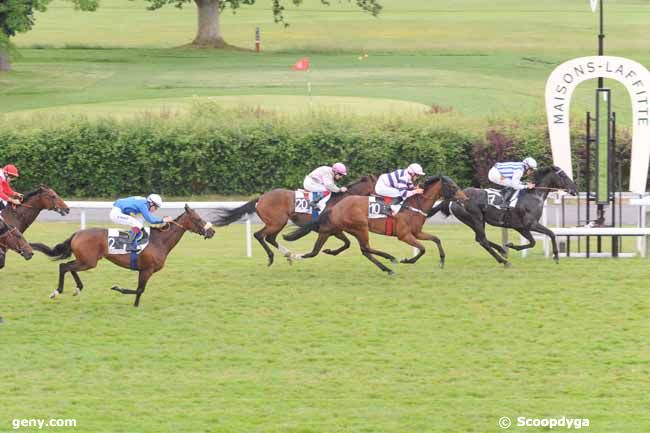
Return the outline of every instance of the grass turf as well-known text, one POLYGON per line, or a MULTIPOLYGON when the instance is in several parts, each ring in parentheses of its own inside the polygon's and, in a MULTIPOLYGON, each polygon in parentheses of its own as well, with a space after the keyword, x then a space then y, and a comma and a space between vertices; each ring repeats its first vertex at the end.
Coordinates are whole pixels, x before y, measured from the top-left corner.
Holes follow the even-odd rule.
MULTIPOLYGON (((266 97, 307 96, 306 82, 311 81, 314 96, 370 98, 365 105, 383 105, 386 100, 400 100, 452 108, 459 113, 482 118, 501 115, 532 114, 543 116, 543 95, 546 78, 555 66, 568 58, 595 53, 596 17, 582 0, 525 3, 506 0, 488 6, 476 0, 430 2, 422 0, 384 1, 385 11, 376 19, 343 2, 327 8, 315 0, 309 0, 301 7, 287 7, 287 17, 292 25, 287 29, 273 24, 265 4, 242 8, 236 15, 224 13, 223 29, 226 39, 237 46, 250 47, 255 26, 262 26, 264 53, 220 52, 172 49, 189 41, 194 31, 195 9, 191 4, 179 11, 171 7, 155 12, 146 11, 142 1, 115 0, 94 13, 74 12, 66 2, 55 1, 48 12, 38 15, 36 29, 15 39, 22 53, 13 73, 0 75, 0 112, 55 107, 64 112, 85 110, 71 105, 91 104, 90 111, 128 112, 148 99, 156 109, 159 98, 189 98, 195 96, 245 96, 261 106, 272 103, 266 97), (290 66, 305 53, 313 60, 310 74, 291 72, 290 66), (370 54, 366 60, 358 60, 363 53, 370 54)), ((607 52, 650 64, 644 36, 650 9, 638 0, 627 0, 607 5, 607 52)), ((583 112, 594 104, 591 86, 580 86, 575 97, 574 112, 582 118, 583 112)), ((621 125, 629 122, 629 109, 623 88, 609 82, 619 96, 613 100, 621 125)), ((277 108, 282 111, 295 111, 296 104, 289 98, 277 108)))
MULTIPOLYGON (((72 278, 61 300, 49 301, 46 297, 56 285, 58 265, 39 255, 28 263, 12 253, 0 277, 3 290, 0 369, 0 429, 9 431, 13 418, 76 418, 78 432, 178 432, 497 432, 500 416, 590 418, 591 430, 602 432, 639 432, 648 430, 647 393, 650 353, 644 339, 650 330, 650 306, 646 295, 647 263, 643 260, 562 260, 559 266, 542 258, 539 246, 530 258, 513 257, 514 267, 503 270, 475 243, 469 229, 459 226, 427 226, 442 238, 448 254, 447 268, 438 270, 433 245, 417 265, 392 265, 398 275, 388 278, 358 253, 356 245, 341 257, 323 257, 291 266, 279 259, 271 269, 257 244, 252 259, 245 258, 244 226, 222 228, 210 242, 188 234, 170 256, 165 269, 151 279, 138 310, 131 306, 133 298, 107 290, 114 284, 133 288, 137 275, 107 263, 80 275, 87 286, 80 297, 71 297, 72 278)), ((52 244, 64 240, 76 227, 72 224, 36 224, 27 234, 30 240, 52 244)), ((372 245, 401 257, 409 254, 411 248, 393 239, 374 237, 372 245)), ((295 249, 305 251, 314 239, 297 242, 295 249)))

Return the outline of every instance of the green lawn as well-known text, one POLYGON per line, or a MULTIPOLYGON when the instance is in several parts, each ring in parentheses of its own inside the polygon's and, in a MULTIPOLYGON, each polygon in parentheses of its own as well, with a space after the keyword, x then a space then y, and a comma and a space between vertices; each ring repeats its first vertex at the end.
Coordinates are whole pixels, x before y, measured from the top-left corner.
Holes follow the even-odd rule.
MULTIPOLYGON (((504 0, 488 5, 478 0, 446 0, 433 2, 422 0, 384 0, 385 11, 376 19, 345 3, 325 7, 316 0, 308 0, 302 7, 287 7, 288 28, 273 24, 266 4, 243 8, 235 15, 223 14, 224 37, 235 46, 251 47, 255 26, 262 27, 264 52, 215 52, 174 49, 192 39, 196 16, 191 4, 180 12, 171 6, 156 12, 145 11, 142 1, 113 0, 94 13, 74 12, 68 3, 56 0, 48 13, 38 15, 36 29, 15 39, 23 57, 16 62, 14 73, 0 75, 0 112, 48 108, 66 112, 130 114, 134 105, 143 110, 159 110, 159 100, 214 96, 236 98, 244 95, 243 104, 294 112, 306 105, 290 98, 278 106, 275 102, 278 96, 307 97, 307 82, 311 83, 313 96, 369 98, 359 106, 390 106, 395 100, 446 107, 475 118, 533 114, 542 117, 544 84, 551 70, 563 60, 596 52, 596 15, 591 13, 586 0, 531 2, 504 0), (291 71, 290 66, 304 54, 313 61, 310 74, 291 71), (366 52, 369 58, 358 60, 366 52)), ((650 64, 645 35, 650 10, 644 2, 628 0, 608 4, 606 51, 650 64)), ((580 119, 593 103, 593 86, 587 84, 579 88, 573 108, 580 119)), ((630 118, 627 97, 621 87, 615 84, 614 108, 624 126, 630 118)))
MULTIPOLYGON (((220 230, 210 242, 188 234, 170 256, 165 269, 152 278, 138 310, 130 306, 134 299, 108 290, 114 283, 133 288, 137 275, 102 262, 97 270, 80 274, 87 286, 80 297, 71 297, 71 278, 61 299, 48 301, 57 279, 57 264, 39 255, 28 263, 11 253, 7 269, 1 270, 4 324, 0 325, 0 384, 0 431, 10 431, 13 418, 76 418, 75 432, 437 432, 498 432, 497 420, 503 416, 590 418, 590 431, 619 433, 649 431, 648 396, 650 355, 645 339, 650 331, 650 304, 647 298, 648 267, 646 260, 564 260, 558 265, 542 258, 539 246, 527 260, 514 255, 512 269, 499 268, 476 243, 467 227, 431 225, 428 230, 440 234, 448 253, 447 268, 439 270, 432 250, 415 266, 393 265, 398 274, 391 278, 378 271, 354 248, 337 258, 321 257, 289 266, 280 259, 271 269, 257 244, 252 259, 245 258, 244 227, 240 225, 220 230)), ((67 238, 74 224, 38 224, 27 233, 30 240, 52 244, 67 238)), ((402 257, 411 249, 393 239, 373 238, 373 245, 402 257)), ((313 238, 298 242, 296 249, 305 251, 313 238)), ((513 432, 540 430, 511 428, 513 432)))

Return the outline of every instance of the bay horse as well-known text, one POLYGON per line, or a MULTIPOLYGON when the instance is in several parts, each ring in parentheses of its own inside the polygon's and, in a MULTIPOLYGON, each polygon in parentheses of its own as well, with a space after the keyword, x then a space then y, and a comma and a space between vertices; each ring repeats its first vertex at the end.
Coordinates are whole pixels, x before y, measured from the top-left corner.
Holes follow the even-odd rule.
POLYGON ((394 256, 371 248, 369 244, 369 231, 380 234, 397 237, 401 241, 419 249, 418 254, 412 258, 404 259, 400 263, 415 264, 427 250, 418 240, 429 240, 434 242, 438 248, 440 260, 440 267, 444 267, 445 255, 440 239, 436 236, 423 232, 422 229, 428 213, 440 197, 450 201, 462 201, 467 198, 453 180, 445 176, 428 177, 423 184, 423 193, 414 195, 405 200, 399 213, 394 216, 394 229, 391 233, 387 233, 387 219, 369 219, 368 215, 369 203, 369 197, 351 196, 345 197, 335 206, 327 210, 316 220, 284 236, 286 241, 294 241, 301 238, 314 229, 318 230, 319 236, 311 252, 297 257, 299 259, 307 259, 317 255, 329 236, 345 231, 355 236, 360 246, 362 254, 383 271, 391 275, 395 273, 376 259, 373 254, 388 259, 393 263, 398 263, 394 256))
MULTIPOLYGON (((74 254, 75 260, 59 265, 59 282, 58 287, 50 296, 51 300, 63 293, 65 273, 70 272, 77 285, 74 295, 78 295, 83 288, 83 284, 77 273, 94 268, 100 259, 104 258, 121 267, 131 269, 130 262, 130 254, 108 254, 108 229, 92 228, 78 231, 65 241, 51 248, 39 243, 31 244, 33 248, 57 260, 64 260, 74 254)), ((149 243, 146 247, 137 257, 136 267, 139 272, 138 285, 136 290, 122 288, 115 286, 110 288, 123 294, 136 294, 134 306, 139 307, 140 298, 150 277, 156 272, 162 269, 169 254, 187 231, 202 235, 206 239, 213 237, 215 233, 210 224, 205 222, 198 214, 185 204, 185 211, 173 221, 164 225, 160 228, 152 228, 149 243)))
POLYGON ((0 218, 0 249, 0 255, 4 255, 6 250, 11 250, 16 252, 22 256, 25 260, 29 260, 33 257, 33 252, 31 247, 17 227, 12 226, 6 223, 0 218))
MULTIPOLYGON (((23 234, 36 219, 42 210, 47 210, 54 211, 63 216, 68 214, 70 210, 66 204, 57 193, 46 185, 40 185, 37 189, 25 194, 21 205, 17 206, 9 205, 0 212, 0 216, 9 224, 16 227, 23 234)), ((0 269, 4 268, 5 260, 5 248, 0 245, 0 269)))
POLYGON ((538 221, 542 215, 545 200, 551 191, 567 190, 572 195, 577 195, 577 186, 562 169, 556 166, 549 166, 535 170, 533 182, 536 188, 521 190, 515 208, 501 209, 487 204, 487 192, 477 188, 468 188, 463 191, 469 199, 465 206, 460 206, 456 203, 445 201, 432 209, 429 217, 441 210, 446 216, 452 215, 471 228, 475 234, 475 240, 500 263, 507 267, 511 266, 507 259, 507 251, 500 245, 490 241, 486 238, 485 227, 486 223, 494 226, 514 229, 527 239, 528 244, 518 245, 508 243, 505 247, 520 250, 535 247, 536 241, 530 232, 539 232, 550 237, 553 249, 553 258, 555 262, 559 262, 558 250, 554 233, 538 221))
MULTIPOLYGON (((265 225, 260 230, 254 233, 255 238, 261 244, 268 256, 268 267, 274 263, 274 255, 267 242, 278 249, 290 262, 294 254, 275 240, 277 236, 290 220, 298 226, 303 226, 312 220, 311 214, 295 213, 295 191, 288 189, 274 189, 236 209, 219 209, 215 212, 217 218, 211 222, 216 226, 226 226, 238 220, 245 215, 256 213, 265 225)), ((333 193, 326 205, 326 209, 330 208, 348 195, 355 195, 368 196, 372 194, 378 177, 374 175, 368 175, 361 178, 348 186, 347 192, 333 193)), ((343 246, 329 252, 335 255, 349 248, 350 242, 342 232, 333 235, 344 242, 343 246)))

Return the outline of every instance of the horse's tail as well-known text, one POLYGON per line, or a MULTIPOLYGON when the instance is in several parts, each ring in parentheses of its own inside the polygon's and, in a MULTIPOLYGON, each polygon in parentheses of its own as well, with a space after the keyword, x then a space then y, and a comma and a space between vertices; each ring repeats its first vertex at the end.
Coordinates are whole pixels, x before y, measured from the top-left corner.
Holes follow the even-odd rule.
POLYGON ((330 215, 330 211, 326 209, 319 217, 313 220, 307 224, 285 235, 283 235, 283 239, 287 241, 294 241, 299 239, 305 236, 312 231, 318 231, 320 225, 328 222, 330 215))
POLYGON ((72 253, 71 242, 74 236, 73 235, 65 241, 57 245, 52 248, 40 243, 30 243, 31 247, 35 250, 39 251, 50 257, 54 260, 63 260, 71 257, 72 253))
POLYGON ((451 201, 447 200, 443 200, 441 203, 436 206, 435 206, 427 213, 427 217, 431 217, 440 211, 446 216, 444 217, 448 217, 451 215, 450 210, 451 201))
POLYGON ((213 214, 215 218, 212 222, 215 226, 225 226, 230 224, 238 220, 243 216, 248 214, 252 214, 256 212, 256 205, 259 199, 259 197, 237 208, 233 209, 217 209, 213 214))

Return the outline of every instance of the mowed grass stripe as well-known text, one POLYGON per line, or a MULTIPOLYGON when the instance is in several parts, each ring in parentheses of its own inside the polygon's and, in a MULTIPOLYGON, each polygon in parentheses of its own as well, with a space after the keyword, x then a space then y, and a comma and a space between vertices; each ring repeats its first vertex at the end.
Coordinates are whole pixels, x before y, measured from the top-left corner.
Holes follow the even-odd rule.
MULTIPOLYGON (((643 260, 563 260, 559 266, 543 258, 540 247, 527 260, 514 255, 512 269, 501 269, 473 240, 472 232, 461 226, 428 226, 426 230, 440 234, 448 253, 447 268, 438 270, 434 245, 416 266, 393 265, 398 274, 392 279, 383 275, 354 248, 338 258, 322 257, 290 266, 280 259, 271 269, 257 244, 252 259, 245 258, 244 226, 224 228, 209 242, 188 234, 171 254, 164 270, 152 278, 138 310, 131 306, 133 299, 108 290, 114 283, 133 288, 137 275, 103 262, 97 270, 81 274, 87 287, 79 298, 71 297, 71 278, 62 299, 54 302, 46 298, 56 284, 58 265, 40 256, 27 263, 13 253, 2 274, 4 323, 0 327, 3 342, 1 382, 11 384, 0 399, 3 409, 0 423, 9 425, 11 418, 49 416, 78 418, 78 431, 258 431, 263 432, 380 431, 496 431, 497 418, 507 415, 588 417, 603 432, 644 431, 650 424, 644 402, 650 353, 642 342, 650 329, 643 260)), ((76 226, 69 224, 39 224, 28 232, 30 240, 52 243, 64 240, 76 226)), ((372 237, 373 246, 401 256, 409 255, 411 248, 392 239, 372 237)), ((296 250, 306 251, 314 239, 297 242, 296 250)), ((490 231, 491 238, 498 239, 498 231, 490 231)))

